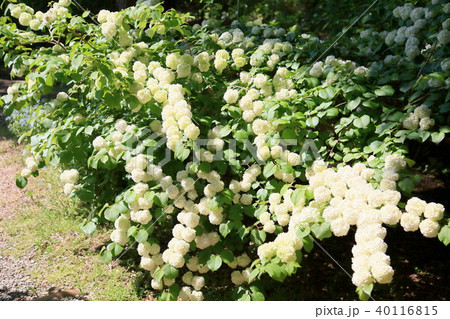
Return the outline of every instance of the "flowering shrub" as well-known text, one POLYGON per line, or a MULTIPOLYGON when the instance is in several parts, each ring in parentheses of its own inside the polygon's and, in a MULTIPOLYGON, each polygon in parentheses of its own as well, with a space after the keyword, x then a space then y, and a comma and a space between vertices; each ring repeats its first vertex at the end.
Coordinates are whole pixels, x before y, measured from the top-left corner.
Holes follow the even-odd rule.
MULTIPOLYGON (((374 283, 388 284, 394 276, 384 240, 388 227, 398 224, 406 231, 419 231, 426 237, 437 237, 447 245, 450 241, 450 229, 442 205, 410 196, 417 179, 409 169, 413 163, 404 144, 406 137, 440 143, 448 131, 448 70, 445 28, 435 45, 439 55, 429 59, 433 69, 439 65, 441 73, 429 73, 427 64, 421 69, 422 75, 413 84, 384 79, 392 70, 382 68, 368 56, 365 65, 330 55, 318 61, 311 60, 311 52, 324 52, 329 44, 313 36, 258 22, 242 23, 235 19, 228 27, 213 19, 192 26, 187 23, 190 16, 143 3, 119 12, 100 11, 93 24, 88 21, 89 12, 77 17, 71 14, 71 0, 59 0, 44 14, 22 4, 10 4, 8 10, 12 18, 2 16, 0 32, 3 59, 15 75, 25 75, 25 83, 14 85, 1 100, 6 115, 34 104, 46 94, 54 95, 45 112, 32 118, 46 128, 44 132, 32 131, 26 167, 17 178, 18 187, 26 187, 27 179, 45 165, 62 166, 61 180, 66 195, 91 204, 96 212, 82 227, 91 234, 99 223, 114 222, 110 243, 101 253, 105 262, 122 255, 125 247, 135 247, 140 259, 140 266, 152 276, 151 286, 163 299, 202 300, 204 291, 220 268, 230 268, 229 282, 235 286, 236 300, 262 300, 264 296, 257 283, 265 274, 281 282, 300 267, 303 252, 310 252, 316 241, 335 236, 346 236, 354 228, 356 244, 353 249, 353 281, 362 299, 366 298, 374 283), (29 50, 36 42, 47 45, 29 50)), ((408 39, 406 47, 390 59, 396 63, 419 56, 409 52, 425 43, 408 39)), ((447 6, 433 2, 432 7, 443 20, 448 14, 447 6)), ((394 16, 406 16, 405 9, 396 9, 394 16)), ((409 14, 418 22, 423 11, 409 14)), ((375 38, 369 29, 360 38, 375 38)))

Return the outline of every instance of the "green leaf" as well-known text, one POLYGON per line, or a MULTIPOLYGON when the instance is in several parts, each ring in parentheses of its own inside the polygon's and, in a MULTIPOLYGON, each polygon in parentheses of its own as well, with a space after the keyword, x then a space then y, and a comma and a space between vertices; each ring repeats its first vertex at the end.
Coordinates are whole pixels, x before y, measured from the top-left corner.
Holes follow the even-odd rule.
POLYGON ((153 191, 147 191, 144 195, 144 199, 149 202, 153 201, 155 196, 155 192, 153 191))
POLYGON ((175 283, 171 285, 169 289, 170 300, 172 301, 176 301, 178 297, 181 290, 181 287, 176 283, 175 283))
POLYGON ((311 118, 309 118, 306 120, 306 124, 308 127, 315 128, 319 123, 319 118, 315 116, 311 118))
POLYGON ((251 301, 251 296, 247 293, 243 294, 238 300, 239 301, 251 301))
POLYGON ((392 96, 394 94, 395 90, 389 85, 385 85, 378 89, 373 92, 378 96, 392 96))
POLYGON ((251 273, 249 277, 249 282, 250 282, 257 277, 260 273, 260 269, 256 268, 257 269, 254 269, 251 273))
POLYGON ((158 193, 154 198, 154 200, 155 204, 161 207, 165 207, 167 205, 168 201, 168 194, 164 192, 160 193, 158 193))
POLYGON ((16 186, 22 189, 26 186, 28 182, 27 178, 24 177, 20 175, 16 178, 16 186))
POLYGON ((147 231, 141 228, 135 237, 135 240, 139 243, 145 243, 147 240, 149 235, 147 231))
POLYGON ((186 148, 185 148, 181 143, 177 145, 175 151, 175 157, 180 160, 183 161, 190 155, 190 150, 186 148))
POLYGON ((319 239, 320 240, 331 237, 332 235, 330 228, 330 225, 327 223, 325 222, 321 224, 315 224, 311 226, 311 230, 315 237, 319 239))
POLYGON ((438 239, 446 246, 450 243, 450 225, 446 225, 442 227, 438 235, 438 239))
POLYGON ((265 301, 265 298, 263 293, 259 292, 255 292, 254 294, 253 292, 251 296, 252 300, 253 301, 265 301))
POLYGON ((268 195, 268 193, 267 189, 262 188, 258 190, 257 194, 257 198, 262 201, 266 199, 268 195))
POLYGON ((233 252, 225 249, 220 252, 220 256, 225 263, 229 263, 233 262, 235 258, 233 252))
POLYGON ((88 202, 92 201, 93 197, 94 199, 94 194, 91 190, 83 188, 75 192, 76 195, 81 201, 88 202))
POLYGON ((108 244, 108 247, 111 247, 111 249, 109 249, 114 257, 119 256, 122 252, 123 251, 123 247, 119 244, 115 243, 111 243, 110 246, 108 244))
POLYGON ((296 189, 291 195, 291 200, 294 205, 296 205, 305 195, 305 190, 303 189, 296 189))
POLYGON ((125 202, 129 204, 133 203, 136 199, 137 195, 131 188, 124 193, 124 198, 125 202))
POLYGON ((251 232, 250 236, 252 241, 258 246, 264 243, 266 239, 266 232, 263 230, 253 229, 251 232))
POLYGON ((84 232, 90 235, 91 235, 95 232, 96 228, 96 224, 94 222, 90 221, 82 226, 81 229, 84 232))
POLYGON ((228 125, 225 126, 221 129, 219 133, 219 137, 222 138, 228 136, 230 134, 232 130, 230 126, 228 125))
POLYGON ((302 239, 309 235, 311 230, 310 227, 305 227, 299 226, 299 228, 296 232, 296 236, 300 239, 302 239))
POLYGON ((207 263, 208 266, 213 272, 217 270, 221 267, 222 263, 222 258, 218 255, 211 255, 207 263))
POLYGON ((87 126, 84 130, 85 134, 90 135, 93 133, 94 129, 95 128, 91 126, 87 126))
POLYGON ((72 62, 72 66, 75 70, 79 70, 78 69, 80 66, 83 60, 83 55, 81 54, 73 58, 72 62))
POLYGON ((313 236, 307 236, 302 239, 303 245, 303 247, 306 252, 310 252, 314 246, 314 241, 312 237, 313 236))
POLYGON ((135 226, 131 226, 127 231, 127 236, 129 237, 133 236, 134 238, 137 233, 137 227, 135 226))
POLYGON ((353 123, 356 127, 361 128, 365 128, 369 125, 371 118, 367 115, 363 115, 362 117, 358 118, 355 119, 353 123))
POLYGON ((339 114, 339 110, 336 108, 331 108, 326 111, 327 118, 328 117, 332 118, 337 116, 339 114))
POLYGON ((359 105, 361 103, 361 99, 362 98, 358 97, 357 98, 348 102, 347 107, 350 111, 356 109, 359 105))
POLYGON ((123 202, 120 202, 115 204, 109 208, 105 210, 105 218, 110 221, 114 222, 119 216, 119 215, 128 213, 129 209, 127 208, 123 202))
POLYGON ((106 250, 102 252, 100 256, 101 261, 105 264, 109 264, 111 262, 112 258, 112 253, 110 251, 106 250))
POLYGON ((368 301, 370 297, 370 296, 365 293, 362 288, 363 287, 357 287, 356 290, 356 294, 357 292, 360 301, 368 301))
POLYGON ((277 170, 277 166, 272 162, 268 162, 266 166, 264 167, 263 172, 263 176, 266 178, 268 178, 274 174, 275 174, 276 170, 277 170))
POLYGON ((224 238, 231 232, 232 228, 232 222, 228 221, 226 223, 222 223, 219 227, 219 231, 220 233, 224 238))
POLYGON ((162 269, 164 273, 164 275, 167 279, 171 280, 176 278, 177 277, 179 272, 177 268, 174 267, 169 264, 166 264, 162 269))
POLYGON ((398 186, 400 189, 401 190, 406 193, 409 194, 413 191, 415 185, 413 180, 409 178, 406 178, 398 182, 398 186))
POLYGON ((265 266, 264 269, 269 275, 269 276, 278 281, 283 282, 287 275, 287 274, 281 266, 277 264, 272 263, 265 266))
POLYGON ((443 132, 435 132, 431 133, 431 136, 433 143, 438 144, 445 138, 445 133, 443 132))

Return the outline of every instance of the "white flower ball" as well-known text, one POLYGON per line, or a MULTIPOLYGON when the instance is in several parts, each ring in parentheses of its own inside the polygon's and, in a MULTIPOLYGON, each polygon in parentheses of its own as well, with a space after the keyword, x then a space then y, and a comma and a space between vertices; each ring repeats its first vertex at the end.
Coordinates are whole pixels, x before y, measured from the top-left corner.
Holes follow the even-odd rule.
POLYGON ((428 203, 425 207, 424 217, 425 217, 432 220, 437 221, 441 220, 443 218, 445 209, 443 205, 432 202, 430 203, 428 203))
POLYGON ((429 219, 425 219, 419 224, 420 231, 425 237, 429 238, 433 238, 437 236, 439 232, 440 228, 440 227, 439 223, 433 220, 429 219))
POLYGON ((125 231, 122 231, 118 229, 116 229, 111 233, 110 238, 113 242, 117 243, 122 246, 126 244, 129 240, 129 239, 125 231))
POLYGON ((126 231, 130 228, 131 224, 129 220, 129 219, 122 215, 120 217, 116 219, 115 224, 114 224, 116 228, 117 229, 121 231, 126 231))
POLYGON ((79 178, 79 174, 77 170, 73 169, 63 171, 60 177, 61 182, 66 183, 77 184, 79 178))
POLYGON ((102 33, 105 37, 110 38, 114 37, 116 35, 117 31, 116 24, 111 22, 106 22, 101 25, 102 33))
POLYGON ((393 278, 394 272, 393 268, 389 265, 385 263, 380 262, 378 263, 377 263, 371 267, 371 272, 373 276, 378 283, 386 284, 391 282, 393 278))
POLYGON ((234 89, 229 89, 225 92, 224 96, 224 100, 229 104, 233 104, 236 103, 239 97, 239 91, 234 89))
POLYGON ((400 221, 400 225, 404 228, 404 230, 408 232, 419 230, 420 218, 417 214, 409 213, 403 213, 400 221))
POLYGON ((193 276, 192 279, 191 284, 196 291, 200 290, 204 287, 205 283, 205 280, 203 276, 193 276))

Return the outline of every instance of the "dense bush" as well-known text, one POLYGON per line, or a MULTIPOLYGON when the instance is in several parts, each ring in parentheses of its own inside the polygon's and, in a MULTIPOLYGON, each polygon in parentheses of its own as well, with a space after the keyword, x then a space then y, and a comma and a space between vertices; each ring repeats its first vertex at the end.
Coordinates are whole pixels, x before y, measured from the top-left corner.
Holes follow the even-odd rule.
POLYGON ((91 234, 98 223, 113 222, 112 241, 101 253, 105 263, 125 252, 124 248, 137 246, 141 267, 151 273, 153 290, 161 292, 160 299, 202 300, 205 287, 214 282, 216 274, 227 275, 227 284, 235 284, 235 299, 264 299, 262 281, 272 279, 283 281, 300 267, 303 253, 311 251, 317 240, 346 235, 354 229, 356 244, 353 249, 353 281, 361 298, 367 298, 374 283, 389 283, 394 275, 383 239, 388 229, 398 224, 407 231, 419 231, 426 237, 437 237, 447 245, 450 240, 450 229, 442 204, 428 203, 410 194, 420 178, 410 171, 414 163, 404 142, 409 139, 441 143, 449 129, 448 32, 449 5, 435 0, 421 8, 408 4, 385 13, 386 30, 367 26, 358 39, 354 36, 332 48, 337 57, 325 54, 332 44, 310 34, 244 18, 224 25, 214 18, 190 26, 190 15, 143 4, 118 12, 101 11, 92 24, 89 14, 71 15, 70 0, 61 0, 44 13, 38 13, 23 4, 8 6, 11 17, 0 17, 2 57, 14 75, 25 76, 25 83, 13 85, 2 99, 3 111, 8 115, 37 104, 44 95, 55 94, 45 113, 35 114, 30 120, 45 131, 39 133, 33 125, 24 135, 30 142, 26 167, 17 178, 18 187, 26 187, 27 179, 45 165, 62 166, 61 179, 66 195, 91 204, 95 212, 82 227, 91 234), (428 47, 427 39, 437 40, 428 47))

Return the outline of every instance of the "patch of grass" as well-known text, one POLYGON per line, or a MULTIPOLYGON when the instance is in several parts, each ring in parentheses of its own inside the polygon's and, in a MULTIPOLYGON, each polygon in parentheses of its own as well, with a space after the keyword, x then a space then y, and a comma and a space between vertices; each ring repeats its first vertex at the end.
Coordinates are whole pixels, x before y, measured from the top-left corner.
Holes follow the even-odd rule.
POLYGON ((103 264, 98 257, 98 249, 107 239, 106 230, 99 229, 95 235, 88 235, 79 230, 82 219, 65 214, 55 207, 43 208, 38 205, 34 209, 21 211, 13 218, 2 222, 3 231, 8 234, 10 247, 5 253, 17 258, 31 254, 36 265, 29 274, 38 283, 49 283, 53 286, 62 287, 76 287, 91 300, 140 300, 133 286, 134 274, 120 265, 113 267, 103 264))
MULTIPOLYGON (((10 208, 12 215, 0 220, 0 227, 2 231, 5 249, 1 253, 16 258, 30 258, 34 265, 30 271, 30 275, 38 286, 44 285, 49 287, 76 288, 90 300, 141 300, 134 284, 136 275, 129 266, 118 264, 114 266, 103 264, 98 256, 100 248, 109 241, 109 230, 100 228, 92 235, 87 235, 79 229, 83 219, 82 214, 72 201, 68 199, 62 194, 58 179, 58 173, 55 168, 40 169, 40 175, 36 178, 30 178, 22 196, 16 200, 20 203, 10 208)), ((3 167, 9 166, 14 171, 19 171, 23 166, 21 158, 22 147, 17 145, 13 139, 4 140, 0 142, 0 162, 3 167)), ((12 199, 6 195, 5 200, 12 199)))

